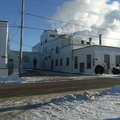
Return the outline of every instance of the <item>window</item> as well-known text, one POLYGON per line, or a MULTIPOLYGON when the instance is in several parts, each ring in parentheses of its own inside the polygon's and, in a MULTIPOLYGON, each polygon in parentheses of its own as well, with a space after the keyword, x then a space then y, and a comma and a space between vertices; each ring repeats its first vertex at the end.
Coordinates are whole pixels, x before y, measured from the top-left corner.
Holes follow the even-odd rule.
POLYGON ((66 64, 68 67, 69 63, 69 57, 67 57, 66 60, 66 64))
POLYGON ((51 37, 55 37, 56 36, 52 34, 48 35, 51 37))
POLYGON ((78 56, 75 56, 74 63, 74 68, 77 69, 78 67, 78 56))
POLYGON ((87 69, 91 69, 91 55, 87 55, 87 69))
POLYGON ((62 57, 60 60, 60 66, 62 66, 62 57))
POLYGON ((84 41, 82 39, 81 44, 84 44, 84 41))
POLYGON ((58 59, 56 59, 56 66, 58 66, 58 59))
POLYGON ((58 54, 59 50, 57 45, 56 50, 56 54, 58 54))
POLYGON ((116 66, 119 66, 120 64, 120 56, 117 55, 116 58, 116 66))
POLYGON ((110 66, 110 55, 104 55, 104 63, 106 63, 108 67, 109 70, 110 66))
POLYGON ((46 38, 45 43, 47 43, 47 39, 46 38))

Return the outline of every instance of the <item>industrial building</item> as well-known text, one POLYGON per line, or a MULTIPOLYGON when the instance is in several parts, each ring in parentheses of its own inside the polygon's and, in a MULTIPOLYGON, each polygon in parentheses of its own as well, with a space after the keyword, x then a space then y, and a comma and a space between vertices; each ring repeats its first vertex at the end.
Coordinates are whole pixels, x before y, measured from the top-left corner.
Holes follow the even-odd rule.
POLYGON ((99 41, 99 45, 96 45, 93 43, 91 38, 89 38, 89 41, 82 40, 82 37, 78 39, 72 39, 71 36, 68 36, 65 34, 60 35, 56 30, 45 30, 41 36, 40 42, 35 45, 32 49, 32 51, 41 53, 40 60, 40 69, 45 70, 58 71, 62 72, 77 73, 87 73, 94 74, 95 67, 98 65, 103 65, 101 66, 107 65, 106 72, 107 73, 112 73, 112 71, 113 67, 118 66, 120 63, 120 48, 116 47, 106 46, 102 45, 102 39, 100 34, 98 39, 99 41))
MULTIPOLYGON (((102 39, 100 34, 98 40, 100 45, 96 45, 92 42, 92 38, 88 38, 88 42, 81 37, 74 39, 72 35, 60 34, 59 35, 57 30, 45 30, 41 36, 40 38, 40 42, 33 46, 32 51, 33 52, 23 52, 22 64, 22 68, 25 69, 34 69, 33 60, 35 58, 37 58, 37 64, 36 69, 45 70, 55 71, 73 73, 77 73, 81 74, 85 73, 94 74, 95 67, 98 65, 105 66, 107 66, 106 69, 105 73, 112 73, 112 68, 120 65, 120 49, 119 47, 115 47, 107 46, 102 45, 102 39)), ((17 51, 10 51, 8 46, 8 21, 6 21, 0 20, 0 71, 0 76, 6 76, 13 73, 14 72, 19 72, 19 52, 17 51)))

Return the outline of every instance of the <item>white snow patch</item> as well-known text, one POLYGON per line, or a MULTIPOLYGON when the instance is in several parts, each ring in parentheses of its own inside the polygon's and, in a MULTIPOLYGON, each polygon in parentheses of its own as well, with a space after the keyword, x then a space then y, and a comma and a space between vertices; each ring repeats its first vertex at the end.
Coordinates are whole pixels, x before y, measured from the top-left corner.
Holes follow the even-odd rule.
POLYGON ((101 78, 99 77, 104 78, 102 77, 107 78, 119 78, 120 76, 120 75, 106 74, 98 75, 100 74, 96 75, 90 74, 85 73, 84 75, 75 75, 77 74, 73 75, 75 74, 72 75, 70 74, 66 76, 64 76, 64 73, 59 73, 62 75, 58 76, 60 75, 56 76, 58 75, 54 76, 51 76, 54 74, 51 72, 46 73, 50 75, 48 76, 42 76, 28 77, 30 76, 26 77, 18 77, 18 73, 14 73, 10 76, 6 76, 0 77, 0 84, 6 84, 21 83, 28 83, 43 82, 53 82, 62 81, 66 81, 66 78, 70 80, 84 80, 82 79, 86 80, 90 79, 94 78, 93 79, 98 77, 101 78))
POLYGON ((120 85, 116 85, 118 86, 114 86, 113 88, 110 88, 106 90, 101 92, 101 94, 120 94, 120 85))
POLYGON ((95 93, 91 93, 87 91, 85 93, 81 94, 69 94, 63 97, 52 99, 50 102, 39 105, 36 109, 26 111, 15 117, 13 120, 29 120, 27 119, 34 120, 120 120, 120 94, 116 94, 119 93, 120 93, 120 86, 116 86, 105 91, 110 93, 105 95, 105 94, 101 92, 95 93))
POLYGON ((23 78, 22 78, 15 76, 6 76, 8 77, 4 76, 2 77, 0 77, 0 84, 10 84, 17 83, 21 83, 25 81, 27 81, 23 78))
MULTIPOLYGON (((118 85, 101 92, 91 93, 87 91, 81 94, 76 93, 67 95, 62 97, 52 99, 51 101, 43 104, 37 104, 36 108, 33 107, 33 110, 32 108, 18 113, 20 114, 16 114, 16 116, 11 119, 16 120, 120 120, 120 85, 118 85)), ((0 84, 21 83, 29 82, 29 80, 24 79, 17 76, 11 75, 13 76, 5 77, 0 77, 0 84)), ((101 75, 101 77, 118 77, 120 76, 106 75, 101 75)), ((71 79, 75 80, 79 77, 80 80, 80 76, 76 76, 71 79)), ((21 100, 20 103, 24 105, 25 105, 25 102, 21 100)), ((27 100, 30 101, 31 101, 32 98, 31 97, 27 100)), ((87 76, 86 76, 81 79, 87 78, 87 76)), ((32 103, 29 102, 30 106, 32 103)), ((32 78, 30 81, 31 82, 32 82, 32 78)), ((36 81, 34 80, 33 80, 34 82, 36 81)), ((34 102, 36 100, 35 98, 34 102)))

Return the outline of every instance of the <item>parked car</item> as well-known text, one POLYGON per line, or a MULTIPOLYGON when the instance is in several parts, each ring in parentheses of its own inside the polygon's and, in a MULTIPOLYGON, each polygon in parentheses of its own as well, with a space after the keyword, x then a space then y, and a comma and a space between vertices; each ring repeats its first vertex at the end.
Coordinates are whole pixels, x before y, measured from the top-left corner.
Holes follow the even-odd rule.
POLYGON ((113 67, 112 72, 114 74, 120 74, 120 67, 113 67))

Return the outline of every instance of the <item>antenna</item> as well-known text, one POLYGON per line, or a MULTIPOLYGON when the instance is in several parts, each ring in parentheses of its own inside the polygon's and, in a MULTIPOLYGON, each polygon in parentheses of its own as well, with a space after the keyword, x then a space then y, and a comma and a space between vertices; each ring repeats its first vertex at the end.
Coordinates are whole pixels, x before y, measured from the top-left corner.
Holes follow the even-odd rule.
POLYGON ((23 38, 23 34, 24 20, 24 0, 22 0, 22 6, 21 19, 21 27, 20 40, 20 51, 19 64, 19 77, 23 76, 22 75, 22 50, 23 38))

